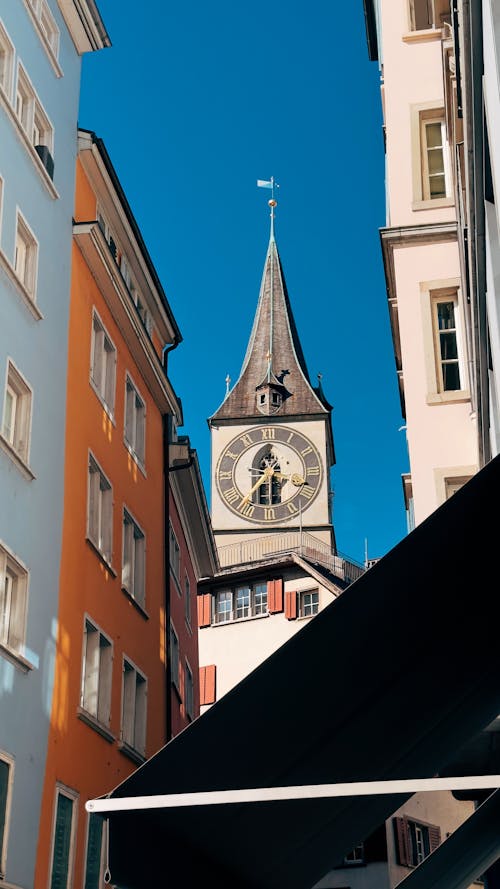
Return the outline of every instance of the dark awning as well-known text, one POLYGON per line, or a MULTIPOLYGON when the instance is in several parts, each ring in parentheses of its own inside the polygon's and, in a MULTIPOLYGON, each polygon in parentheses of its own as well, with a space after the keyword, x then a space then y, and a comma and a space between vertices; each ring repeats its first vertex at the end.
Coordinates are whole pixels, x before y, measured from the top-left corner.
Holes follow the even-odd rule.
MULTIPOLYGON (((496 458, 409 536, 222 699, 112 792, 112 798, 182 792, 434 776, 453 756, 454 752, 500 713, 498 628, 500 624, 500 600, 494 557, 500 543, 496 514, 500 491, 500 459, 496 458)), ((115 813, 110 816, 110 865, 112 882, 128 889, 144 889, 148 885, 189 888, 208 883, 222 889, 308 889, 353 847, 404 802, 402 795, 394 796, 308 800, 115 813)))

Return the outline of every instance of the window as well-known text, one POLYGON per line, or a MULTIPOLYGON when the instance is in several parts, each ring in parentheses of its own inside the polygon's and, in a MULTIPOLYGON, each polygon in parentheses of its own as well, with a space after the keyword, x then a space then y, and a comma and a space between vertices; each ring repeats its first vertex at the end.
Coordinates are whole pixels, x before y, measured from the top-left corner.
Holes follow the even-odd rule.
POLYGON ((439 392, 458 390, 462 389, 459 361, 457 322, 457 298, 456 294, 438 295, 433 298, 433 319, 438 382, 438 388, 439 392))
POLYGON ((362 841, 356 845, 344 858, 344 865, 360 865, 364 864, 364 845, 362 841))
POLYGON ((191 721, 194 717, 194 689, 193 674, 187 659, 185 662, 185 707, 186 715, 191 721))
POLYGON ((27 608, 28 572, 13 555, 10 551, 0 545, 0 644, 14 652, 21 653, 24 646, 27 608))
POLYGON ((105 820, 101 817, 95 814, 90 814, 88 818, 87 838, 86 859, 84 889, 101 889, 103 884, 104 858, 104 841, 105 820))
POLYGON ((30 438, 32 393, 27 383, 11 362, 9 361, 7 367, 7 378, 4 399, 2 422, 2 435, 16 453, 24 462, 28 462, 30 438))
POLYGON ((189 627, 191 626, 191 590, 189 578, 186 573, 185 580, 185 620, 189 627))
POLYGON ((404 866, 415 867, 440 845, 441 839, 441 832, 438 826, 413 821, 404 816, 393 818, 395 833, 398 863, 404 866))
POLYGON ((216 596, 215 621, 218 623, 226 622, 232 620, 232 591, 219 591, 216 596))
POLYGON ((145 405, 137 390, 127 374, 126 382, 125 403, 125 441, 140 462, 144 464, 145 440, 145 405))
POLYGON ((235 592, 235 615, 236 619, 241 618, 248 617, 250 612, 250 602, 251 590, 247 585, 242 587, 238 587, 235 592))
POLYGON ((144 757, 146 745, 146 712, 147 690, 147 680, 128 659, 124 658, 123 663, 122 717, 122 741, 144 757))
POLYGON ((82 674, 81 707, 105 727, 109 726, 110 718, 112 671, 112 661, 113 651, 111 642, 90 619, 86 618, 84 626, 84 649, 82 674))
POLYGON ((421 140, 422 160, 423 200, 433 200, 439 198, 446 198, 450 191, 448 184, 447 159, 447 148, 445 123, 442 109, 434 112, 427 112, 421 115, 421 140))
POLYGON ((38 247, 37 241, 20 213, 18 211, 15 243, 14 262, 14 269, 18 278, 32 299, 34 299, 35 291, 38 247))
POLYGON ((172 622, 170 625, 170 656, 171 678, 172 683, 173 683, 179 691, 179 640, 172 622))
POLYGON ((438 207, 453 205, 453 196, 450 160, 450 151, 447 138, 444 108, 434 101, 410 105, 411 137, 411 158, 413 198, 412 209, 416 211, 434 209, 438 207))
POLYGON ((122 582, 123 587, 136 599, 139 604, 144 605, 145 599, 145 538, 143 532, 133 519, 126 509, 124 509, 123 518, 123 549, 122 582))
POLYGON ((112 554, 112 522, 113 510, 111 485, 92 455, 89 455, 88 504, 88 537, 108 562, 111 562, 112 554))
POLYGON ((243 619, 268 614, 268 591, 267 582, 255 584, 251 586, 247 585, 238 586, 233 590, 222 590, 217 593, 215 599, 215 623, 221 623, 237 619, 243 619))
POLYGON ((67 789, 57 785, 56 790, 55 817, 53 831, 52 861, 51 866, 50 889, 68 889, 71 885, 75 841, 76 811, 77 794, 67 789))
MULTIPOLYGON (((464 331, 459 279, 450 278, 420 282, 423 346, 427 391, 426 400, 429 405, 453 402, 470 402, 470 393, 468 387, 466 340, 463 334, 464 331)), ((460 471, 457 475, 465 474, 460 471)))
POLYGON ((59 32, 53 16, 46 1, 47 0, 42 0, 40 8, 39 17, 40 27, 46 38, 51 50, 56 58, 57 58, 59 46, 59 32))
POLYGON ((277 455, 271 450, 261 456, 257 467, 254 467, 254 474, 256 468, 258 475, 256 476, 261 478, 266 475, 266 470, 272 467, 275 472, 259 486, 256 492, 257 498, 257 502, 262 505, 273 505, 281 502, 281 481, 276 477, 280 470, 279 460, 277 455))
POLYGON ((10 757, 0 751, 0 878, 5 877, 6 861, 6 855, 8 832, 14 766, 10 757))
POLYGON ((444 22, 450 22, 450 5, 449 0, 410 0, 410 22, 411 30, 423 30, 435 28, 441 28, 444 22))
POLYGON ((53 128, 23 68, 19 65, 18 70, 15 106, 15 112, 21 126, 31 144, 35 149, 44 167, 51 178, 53 178, 54 167, 53 156, 53 128))
POLYGON ((3 26, 0 23, 0 86, 3 91, 10 101, 11 97, 13 68, 14 52, 14 48, 3 26))
POLYGON ((471 476, 455 477, 445 478, 444 482, 445 484, 445 489, 446 499, 448 499, 466 484, 470 480, 471 476))
POLYGON ((318 590, 300 592, 300 617, 309 617, 318 613, 319 607, 319 593, 318 590))
POLYGON ((114 410, 115 390, 116 352, 115 347, 95 310, 93 316, 91 356, 91 381, 98 396, 112 414, 114 410))
POLYGON ((170 523, 169 532, 169 547, 170 569, 174 575, 174 576, 178 583, 180 579, 180 548, 175 533, 171 524, 170 523))

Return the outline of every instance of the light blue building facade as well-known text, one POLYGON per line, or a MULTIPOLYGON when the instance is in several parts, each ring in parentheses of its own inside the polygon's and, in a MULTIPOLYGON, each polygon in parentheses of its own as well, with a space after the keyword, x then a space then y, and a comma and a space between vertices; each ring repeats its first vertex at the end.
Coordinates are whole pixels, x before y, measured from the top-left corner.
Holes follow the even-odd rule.
POLYGON ((41 801, 52 702, 55 644, 58 631, 57 624, 63 500, 65 415, 72 232, 81 55, 110 44, 94 0, 8 0, 0 5, 0 877, 5 887, 33 888, 41 801))

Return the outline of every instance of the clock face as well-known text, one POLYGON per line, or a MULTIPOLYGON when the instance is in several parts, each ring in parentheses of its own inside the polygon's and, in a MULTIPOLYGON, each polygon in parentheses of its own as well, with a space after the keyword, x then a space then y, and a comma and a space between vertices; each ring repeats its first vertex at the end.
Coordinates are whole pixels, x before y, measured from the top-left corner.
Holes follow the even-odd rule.
POLYGON ((226 446, 219 459, 216 470, 216 482, 219 494, 227 507, 235 514, 252 522, 263 524, 271 524, 295 518, 314 501, 320 489, 323 473, 320 455, 314 444, 304 434, 284 426, 262 426, 253 428, 237 436, 226 446))

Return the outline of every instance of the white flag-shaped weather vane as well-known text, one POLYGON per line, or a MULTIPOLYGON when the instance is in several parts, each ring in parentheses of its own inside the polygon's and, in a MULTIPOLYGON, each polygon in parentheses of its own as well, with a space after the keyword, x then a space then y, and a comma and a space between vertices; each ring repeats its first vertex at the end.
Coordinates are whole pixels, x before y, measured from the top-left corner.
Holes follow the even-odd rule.
POLYGON ((272 189, 272 196, 274 199, 274 189, 280 187, 274 180, 274 176, 269 180, 265 180, 257 179, 257 186, 263 188, 272 189))

